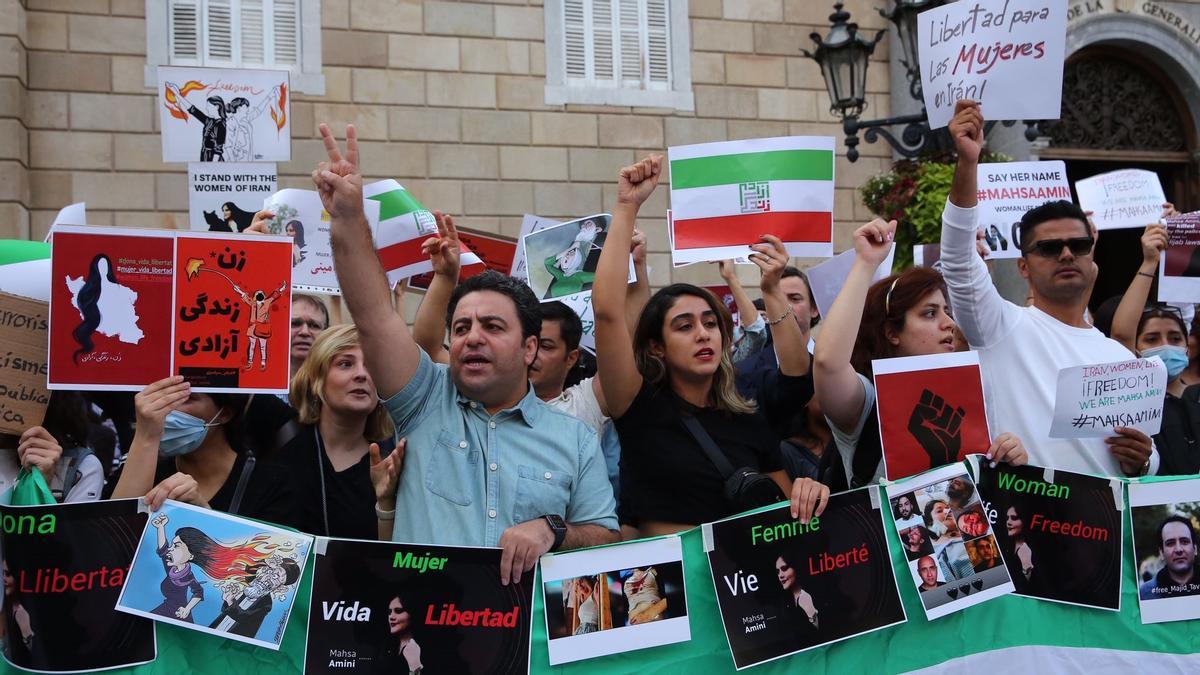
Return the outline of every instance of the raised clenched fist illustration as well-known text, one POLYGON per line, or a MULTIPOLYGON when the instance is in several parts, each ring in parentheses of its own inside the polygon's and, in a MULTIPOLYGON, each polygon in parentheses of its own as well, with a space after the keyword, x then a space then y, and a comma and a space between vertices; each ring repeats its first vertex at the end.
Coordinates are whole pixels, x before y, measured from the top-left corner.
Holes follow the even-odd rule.
POLYGON ((956 461, 961 447, 961 425, 966 412, 963 408, 954 406, 929 390, 924 389, 909 418, 908 429, 929 456, 931 469, 956 461))

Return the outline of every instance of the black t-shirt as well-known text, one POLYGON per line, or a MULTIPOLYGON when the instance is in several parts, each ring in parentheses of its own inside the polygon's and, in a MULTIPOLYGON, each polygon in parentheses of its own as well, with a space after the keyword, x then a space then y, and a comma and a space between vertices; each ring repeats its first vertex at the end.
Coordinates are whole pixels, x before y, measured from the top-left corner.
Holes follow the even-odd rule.
MULTIPOLYGON (((378 536, 377 520, 375 510, 376 497, 370 477, 370 455, 366 455, 358 462, 342 471, 335 471, 326 453, 319 449, 314 426, 301 424, 299 434, 280 452, 279 461, 286 469, 297 497, 297 507, 285 524, 305 532, 323 536, 375 540, 378 536), (321 488, 323 469, 325 492, 323 502, 321 488), (328 516, 328 532, 326 528, 326 512, 328 516)), ((382 454, 386 457, 393 444, 380 443, 382 454)))
POLYGON ((762 413, 734 415, 709 408, 695 408, 675 396, 668 386, 657 387, 645 382, 624 416, 614 421, 621 442, 619 519, 622 524, 636 525, 644 521, 659 521, 683 524, 710 522, 735 514, 737 509, 724 498, 725 477, 717 469, 682 423, 679 411, 685 407, 694 416, 736 469, 746 467, 765 473, 782 469, 779 440, 762 413))
POLYGON ((1158 475, 1189 475, 1200 471, 1200 404, 1197 400, 1197 396, 1200 392, 1200 384, 1186 389, 1182 397, 1167 395, 1164 400, 1161 429, 1153 438, 1155 444, 1160 456, 1158 475))

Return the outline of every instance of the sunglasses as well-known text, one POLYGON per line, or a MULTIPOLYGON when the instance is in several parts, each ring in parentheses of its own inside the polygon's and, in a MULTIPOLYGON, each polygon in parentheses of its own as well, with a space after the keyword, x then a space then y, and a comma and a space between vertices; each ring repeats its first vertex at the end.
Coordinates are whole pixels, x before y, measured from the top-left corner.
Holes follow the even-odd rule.
POLYGON ((1064 247, 1068 248, 1073 256, 1083 256, 1089 254, 1093 249, 1095 242, 1094 238, 1090 236, 1061 239, 1038 240, 1025 250, 1026 253, 1033 253, 1043 257, 1052 258, 1059 257, 1064 247))

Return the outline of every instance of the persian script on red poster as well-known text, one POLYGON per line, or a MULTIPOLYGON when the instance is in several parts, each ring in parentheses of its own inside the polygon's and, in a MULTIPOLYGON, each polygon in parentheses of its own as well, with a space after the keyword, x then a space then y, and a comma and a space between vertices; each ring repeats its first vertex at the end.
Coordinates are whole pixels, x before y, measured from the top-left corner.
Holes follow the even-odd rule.
POLYGON ((880 432, 887 480, 896 480, 963 459, 969 454, 987 452, 990 442, 979 363, 977 352, 962 352, 876 360, 872 361, 880 432))

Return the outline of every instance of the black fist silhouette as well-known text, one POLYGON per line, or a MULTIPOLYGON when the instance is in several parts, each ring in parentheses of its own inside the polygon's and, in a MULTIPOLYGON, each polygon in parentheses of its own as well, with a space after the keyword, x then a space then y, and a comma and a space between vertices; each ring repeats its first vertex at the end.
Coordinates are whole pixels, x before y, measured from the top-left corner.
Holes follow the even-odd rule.
POLYGON ((966 412, 963 408, 953 406, 926 388, 922 393, 919 401, 912 411, 907 428, 930 457, 930 469, 956 461, 961 447, 961 424, 966 412))

